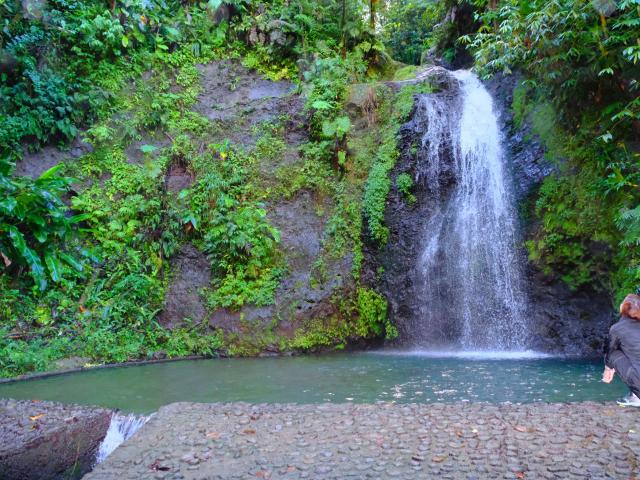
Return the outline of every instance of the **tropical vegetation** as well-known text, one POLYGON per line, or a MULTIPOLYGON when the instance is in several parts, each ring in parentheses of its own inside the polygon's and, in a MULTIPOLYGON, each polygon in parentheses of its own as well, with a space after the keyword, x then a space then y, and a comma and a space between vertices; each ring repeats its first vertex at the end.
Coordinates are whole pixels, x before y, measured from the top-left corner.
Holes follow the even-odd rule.
POLYGON ((392 91, 383 81, 410 78, 422 62, 475 68, 484 78, 513 74, 520 80, 512 98, 513 128, 526 128, 543 143, 553 172, 530 193, 522 210, 530 228, 526 246, 531 262, 546 274, 576 289, 589 288, 617 298, 640 285, 640 94, 640 0, 410 0, 297 0, 210 0, 203 2, 120 0, 0 0, 0 372, 4 377, 53 367, 57 359, 78 355, 88 362, 115 362, 161 356, 255 354, 268 346, 283 351, 342 347, 352 341, 395 337, 397 332, 386 316, 387 302, 364 272, 367 248, 382 248, 390 235, 384 221, 386 198, 393 187, 409 205, 416 201, 410 176, 394 174, 399 130, 411 111, 415 87, 392 91), (249 340, 186 318, 172 329, 157 322, 173 273, 173 260, 185 243, 193 244, 209 261, 211 281, 200 293, 209 311, 242 312, 246 306, 272 306, 289 267, 280 234, 270 219, 270 208, 304 190, 332 202, 313 278, 323 283, 328 262, 349 257, 352 281, 348 295, 336 299, 331 318, 311 320, 285 338, 266 327, 249 340), (241 145, 221 136, 215 122, 194 109, 202 93, 202 64, 233 61, 275 82, 288 81, 303 98, 307 137, 299 148, 301 164, 277 171, 275 185, 260 180, 260 164, 285 155, 288 117, 267 122, 256 130, 256 145, 241 145), (75 158, 30 175, 19 168, 24 158, 44 149, 74 150, 79 142, 87 146, 75 158), (171 171, 186 171, 195 181, 177 191, 168 190, 166 178, 171 171), (350 105, 356 92, 364 93, 363 111, 355 115, 350 105), (130 160, 132 145, 137 145, 138 163, 130 160))

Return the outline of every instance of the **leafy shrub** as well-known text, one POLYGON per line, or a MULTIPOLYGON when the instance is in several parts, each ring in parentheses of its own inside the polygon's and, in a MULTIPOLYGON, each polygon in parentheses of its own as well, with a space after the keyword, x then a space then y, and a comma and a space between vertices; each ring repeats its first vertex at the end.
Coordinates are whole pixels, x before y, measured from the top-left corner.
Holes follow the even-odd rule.
POLYGON ((15 85, 4 85, 0 83, 0 96, 11 101, 2 102, 0 109, 0 116, 3 120, 0 129, 0 142, 2 146, 2 153, 7 156, 16 156, 19 142, 30 138, 34 140, 36 145, 45 144, 50 138, 61 138, 68 141, 77 135, 76 120, 82 115, 78 112, 79 98, 74 92, 77 87, 49 69, 44 68, 39 71, 34 69, 25 70, 25 80, 15 85))
POLYGON ((387 301, 383 296, 373 290, 364 288, 358 288, 357 295, 357 304, 358 320, 356 328, 358 335, 364 338, 375 336, 379 337, 383 336, 388 339, 396 338, 398 334, 397 330, 390 322, 387 315, 387 301))
POLYGON ((35 339, 31 341, 13 338, 8 330, 4 328, 0 328, 0 376, 5 377, 9 377, 36 371, 43 371, 47 369, 52 361, 61 358, 71 350, 71 340, 67 338, 56 338, 51 341, 45 341, 41 339, 35 339))
POLYGON ((204 249, 211 261, 214 271, 220 275, 220 280, 216 281, 217 291, 210 298, 212 306, 240 307, 246 303, 265 305, 273 303, 275 290, 282 270, 274 266, 276 258, 276 248, 279 241, 279 232, 266 221, 266 211, 254 205, 239 205, 236 209, 218 211, 209 221, 204 238, 204 249))
POLYGON ((122 50, 128 46, 128 37, 124 36, 125 30, 118 18, 115 18, 109 11, 105 11, 92 18, 81 18, 77 30, 77 41, 71 50, 81 56, 92 56, 97 59, 102 58, 108 58, 120 55, 122 50))
POLYGON ((387 242, 389 233, 388 229, 384 224, 384 218, 387 198, 391 185, 391 181, 389 175, 395 164, 398 155, 396 133, 399 125, 395 123, 385 130, 383 141, 378 150, 376 158, 376 162, 370 170, 365 188, 364 197, 364 214, 367 219, 369 231, 374 240, 380 245, 384 245, 387 242))
MULTIPOLYGON (((245 176, 245 169, 250 161, 244 152, 232 149, 228 144, 211 145, 211 152, 194 160, 195 168, 207 171, 193 188, 183 194, 188 199, 189 207, 183 218, 184 223, 190 223, 201 237, 201 248, 208 256, 214 273, 213 290, 208 296, 211 308, 226 307, 238 308, 247 303, 262 305, 271 304, 283 270, 279 265, 277 250, 280 239, 279 232, 267 220, 265 207, 258 202, 246 199, 249 194, 245 176), (210 156, 215 152, 221 160, 213 163, 210 156)), ((264 145, 256 151, 264 151, 264 145)))
POLYGON ((68 251, 74 240, 73 225, 83 219, 83 216, 67 217, 67 208, 60 198, 68 191, 71 179, 57 176, 60 165, 42 174, 38 179, 34 180, 24 177, 6 177, 0 173, 0 232, 5 232, 0 238, 0 255, 2 259, 2 269, 6 271, 19 272, 20 267, 27 267, 37 288, 42 291, 47 288, 49 279, 59 283, 69 271, 83 272, 83 262, 78 260, 78 252, 68 251))

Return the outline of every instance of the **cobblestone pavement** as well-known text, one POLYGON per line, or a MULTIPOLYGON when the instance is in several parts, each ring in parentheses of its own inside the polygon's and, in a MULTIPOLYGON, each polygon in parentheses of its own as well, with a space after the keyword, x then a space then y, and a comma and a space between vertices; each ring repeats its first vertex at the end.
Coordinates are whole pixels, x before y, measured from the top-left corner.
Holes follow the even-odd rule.
POLYGON ((570 404, 550 404, 500 405, 467 403, 447 404, 329 404, 317 405, 245 404, 205 404, 175 403, 162 408, 137 435, 120 447, 102 464, 84 478, 88 480, 125 479, 379 479, 437 478, 442 479, 546 479, 601 478, 634 479, 640 475, 640 409, 586 402, 570 404))

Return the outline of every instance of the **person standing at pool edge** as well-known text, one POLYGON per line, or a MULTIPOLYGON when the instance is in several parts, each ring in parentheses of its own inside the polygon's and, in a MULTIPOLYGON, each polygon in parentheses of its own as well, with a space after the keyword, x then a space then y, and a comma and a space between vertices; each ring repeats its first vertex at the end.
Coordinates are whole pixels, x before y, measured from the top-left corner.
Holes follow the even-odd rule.
POLYGON ((610 328, 608 341, 605 347, 605 368, 602 381, 610 384, 616 372, 622 380, 629 388, 631 392, 628 396, 618 400, 618 404, 626 406, 633 406, 640 407, 640 295, 631 294, 626 296, 620 307, 621 319, 610 328))

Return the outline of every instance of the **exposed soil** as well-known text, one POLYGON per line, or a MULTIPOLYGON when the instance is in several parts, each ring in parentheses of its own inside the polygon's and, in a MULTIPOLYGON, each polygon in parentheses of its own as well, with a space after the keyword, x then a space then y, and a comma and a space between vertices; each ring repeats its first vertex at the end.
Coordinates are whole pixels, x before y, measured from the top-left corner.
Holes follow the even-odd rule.
POLYGON ((175 163, 171 165, 165 179, 165 183, 167 191, 173 193, 177 193, 188 188, 193 184, 194 178, 191 172, 190 172, 183 166, 175 163))
POLYGON ((147 156, 151 158, 155 158, 160 153, 161 149, 170 145, 171 141, 168 137, 159 135, 154 136, 145 136, 140 140, 135 141, 129 144, 125 150, 125 153, 128 163, 135 164, 143 164, 145 161, 147 156), (145 154, 140 148, 145 145, 151 145, 157 148, 152 152, 145 154))
POLYGON ((251 129, 262 122, 276 119, 279 115, 296 114, 301 110, 302 103, 298 95, 293 95, 296 88, 294 84, 285 81, 273 82, 265 79, 256 72, 251 71, 236 62, 228 60, 198 66, 201 73, 202 92, 194 109, 220 126, 220 139, 228 138, 235 143, 250 147, 255 143, 256 135, 251 129))

